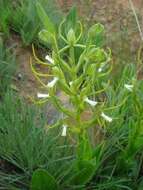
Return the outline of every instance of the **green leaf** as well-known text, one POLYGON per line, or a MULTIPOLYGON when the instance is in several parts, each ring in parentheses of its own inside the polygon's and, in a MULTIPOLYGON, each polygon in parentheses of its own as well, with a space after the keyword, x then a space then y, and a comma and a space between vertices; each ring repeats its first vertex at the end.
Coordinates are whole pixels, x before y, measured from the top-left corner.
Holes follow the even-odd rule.
POLYGON ((71 28, 68 32, 67 37, 67 41, 68 39, 69 44, 73 45, 75 43, 76 39, 76 37, 73 29, 71 28))
POLYGON ((142 190, 143 188, 143 179, 142 179, 139 185, 138 190, 142 190))
POLYGON ((92 146, 91 146, 87 132, 88 131, 84 131, 82 135, 82 136, 79 137, 79 143, 77 151, 79 161, 80 160, 88 160, 92 159, 92 146))
POLYGON ((60 80, 59 83, 60 89, 64 91, 66 94, 71 95, 72 94, 70 89, 68 85, 66 84, 65 80, 60 80))
POLYGON ((58 190, 58 186, 54 177, 50 175, 47 171, 42 169, 39 169, 35 171, 32 177, 31 186, 31 190, 58 190))
POLYGON ((53 42, 53 35, 50 34, 52 33, 50 33, 46 30, 41 30, 39 33, 39 38, 43 43, 47 45, 48 44, 49 44, 53 42))
POLYGON ((44 10, 40 3, 38 3, 36 4, 37 12, 38 14, 40 19, 43 24, 45 29, 50 33, 52 34, 55 33, 55 28, 53 24, 44 10))
POLYGON ((77 7, 73 6, 68 14, 66 18, 66 26, 67 32, 71 29, 75 30, 76 25, 77 21, 77 13, 76 8, 77 7))
POLYGON ((95 172, 95 166, 89 161, 80 161, 80 165, 82 165, 82 168, 76 172, 74 176, 71 178, 70 182, 73 186, 73 184, 76 185, 84 185, 88 183, 92 178, 95 172))

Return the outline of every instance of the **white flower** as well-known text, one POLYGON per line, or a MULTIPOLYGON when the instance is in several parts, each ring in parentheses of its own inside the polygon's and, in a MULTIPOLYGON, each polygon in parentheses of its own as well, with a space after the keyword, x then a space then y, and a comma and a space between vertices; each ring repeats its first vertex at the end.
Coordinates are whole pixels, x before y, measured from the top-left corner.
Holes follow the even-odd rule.
POLYGON ((61 136, 65 137, 67 132, 67 125, 64 125, 62 126, 63 130, 62 128, 62 132, 61 136))
POLYGON ((59 79, 57 77, 54 77, 54 79, 46 85, 48 86, 46 87, 53 88, 59 79))
POLYGON ((47 94, 37 93, 37 97, 40 98, 48 98, 49 96, 49 94, 47 94))
POLYGON ((107 62, 103 62, 99 68, 98 69, 99 74, 101 72, 102 72, 107 62))
POLYGON ((106 121, 111 122, 112 122, 113 119, 110 117, 106 115, 102 112, 101 115, 106 121))
POLYGON ((124 87, 130 91, 132 92, 133 88, 133 85, 125 84, 124 87))
POLYGON ((98 102, 88 99, 88 98, 87 96, 84 100, 84 101, 94 107, 95 106, 96 106, 98 102))
POLYGON ((47 56, 46 54, 45 59, 52 64, 54 64, 54 60, 48 55, 47 56))
POLYGON ((70 81, 69 83, 70 87, 73 83, 73 81, 70 81))
POLYGON ((102 68, 101 66, 98 70, 99 73, 102 72, 102 68))

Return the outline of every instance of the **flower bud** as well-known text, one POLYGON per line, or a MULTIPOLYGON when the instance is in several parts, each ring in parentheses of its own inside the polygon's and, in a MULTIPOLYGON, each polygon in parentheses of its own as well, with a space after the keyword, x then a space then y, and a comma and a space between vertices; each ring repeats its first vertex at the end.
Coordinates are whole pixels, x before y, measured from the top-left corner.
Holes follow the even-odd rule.
POLYGON ((97 47, 100 46, 101 46, 103 38, 104 30, 104 26, 103 25, 98 23, 99 24, 96 24, 92 26, 91 27, 88 32, 88 42, 94 43, 97 47))
POLYGON ((76 40, 75 33, 73 29, 72 28, 68 31, 67 38, 67 39, 70 45, 74 45, 74 44, 76 40))
POLYGON ((53 41, 53 36, 46 30, 44 29, 40 31, 39 34, 39 39, 44 43, 47 45, 47 44, 51 44, 53 41))
POLYGON ((91 61, 94 62, 98 63, 106 61, 106 54, 104 50, 100 48, 93 48, 91 49, 90 49, 86 55, 86 58, 91 61))

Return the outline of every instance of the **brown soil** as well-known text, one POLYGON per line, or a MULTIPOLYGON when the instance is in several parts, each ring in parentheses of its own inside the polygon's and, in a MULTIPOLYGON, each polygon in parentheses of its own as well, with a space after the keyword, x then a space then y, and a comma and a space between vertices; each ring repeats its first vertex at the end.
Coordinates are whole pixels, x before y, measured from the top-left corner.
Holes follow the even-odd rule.
POLYGON ((40 73, 45 72, 45 70, 49 71, 43 67, 41 67, 35 63, 33 56, 32 49, 31 47, 27 48, 26 48, 22 46, 22 42, 19 36, 13 34, 9 40, 8 41, 8 47, 14 46, 13 50, 15 55, 16 55, 17 69, 16 73, 12 86, 22 97, 29 98, 30 96, 34 97, 37 93, 37 90, 41 88, 41 86, 37 80, 34 76, 31 69, 30 62, 30 57, 32 58, 33 64, 37 65, 36 66, 36 70, 42 72, 40 73))
MULTIPOLYGON (((63 8, 69 9, 73 4, 78 4, 76 5, 81 6, 82 9, 86 9, 86 7, 84 6, 88 5, 93 7, 94 6, 92 5, 97 6, 101 9, 104 7, 107 7, 107 5, 113 7, 113 6, 117 8, 118 10, 118 6, 122 6, 126 9, 130 8, 130 5, 128 0, 99 0, 101 1, 97 0, 91 0, 87 1, 81 0, 57 0, 58 4, 63 8)), ((132 0, 133 3, 135 7, 139 10, 143 8, 143 4, 142 0, 132 0)))
POLYGON ((20 94, 25 97, 26 96, 32 92, 34 92, 34 90, 36 86, 36 82, 33 76, 31 71, 29 62, 30 58, 31 55, 32 57, 31 51, 30 49, 26 49, 22 47, 22 44, 19 36, 15 35, 11 35, 13 36, 9 39, 7 46, 8 44, 9 47, 13 45, 14 46, 13 50, 15 55, 16 55, 17 69, 14 82, 13 83, 16 87, 15 91, 16 90, 19 91, 20 94))

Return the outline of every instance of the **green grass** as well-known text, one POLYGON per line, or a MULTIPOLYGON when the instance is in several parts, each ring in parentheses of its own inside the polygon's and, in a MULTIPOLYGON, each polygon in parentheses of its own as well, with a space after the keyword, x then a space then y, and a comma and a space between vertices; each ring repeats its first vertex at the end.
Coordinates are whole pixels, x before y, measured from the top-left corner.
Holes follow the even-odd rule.
MULTIPOLYGON (((38 40, 37 36, 41 26, 41 23, 39 22, 39 18, 38 18, 35 6, 35 2, 32 0, 19 0, 11 2, 11 0, 2 0, 0 3, 0 21, 1 19, 0 27, 0 31, 4 33, 5 37, 9 37, 11 33, 10 30, 14 31, 20 35, 23 42, 24 46, 28 46, 29 45, 33 42, 37 42, 38 44, 38 40)), ((40 3, 44 6, 47 13, 56 25, 58 24, 62 16, 62 13, 58 9, 56 3, 52 0, 39 0, 40 3)))
POLYGON ((11 48, 6 48, 4 44, 4 43, 0 37, 0 96, 4 96, 3 95, 7 90, 9 88, 13 77, 16 69, 16 62, 15 57, 11 52, 11 48))
POLYGON ((60 136, 60 130, 54 130, 54 134, 51 130, 46 133, 46 114, 42 113, 32 106, 28 106, 19 98, 11 92, 7 92, 0 106, 0 157, 5 164, 4 169, 2 165, 1 168, 0 178, 1 186, 3 183, 3 188, 8 188, 10 184, 16 187, 26 187, 28 188, 30 181, 31 176, 34 170, 38 168, 45 168, 58 179, 62 178, 63 171, 67 171, 73 158, 72 147, 66 146, 63 140, 60 136))

